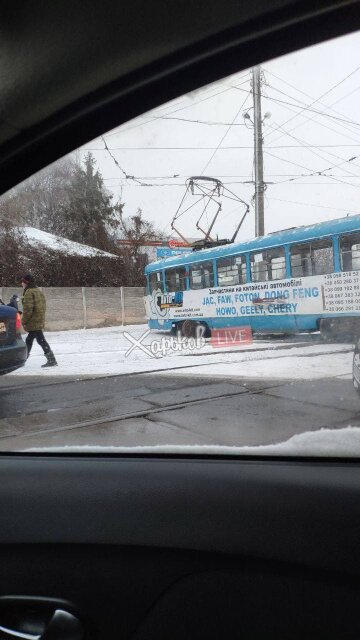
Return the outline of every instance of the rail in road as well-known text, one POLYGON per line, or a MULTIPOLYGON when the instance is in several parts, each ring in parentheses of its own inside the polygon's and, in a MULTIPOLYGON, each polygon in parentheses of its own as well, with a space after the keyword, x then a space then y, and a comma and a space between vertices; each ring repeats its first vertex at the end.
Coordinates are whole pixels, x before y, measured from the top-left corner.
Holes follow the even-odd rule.
MULTIPOLYGON (((214 401, 221 401, 240 396, 245 396, 263 394, 289 385, 294 383, 283 381, 262 382, 258 381, 249 381, 244 384, 237 383, 236 388, 234 383, 234 390, 229 393, 221 393, 205 394, 206 397, 179 401, 161 405, 147 398, 147 402, 153 406, 136 411, 118 413, 110 416, 64 424, 60 426, 51 426, 40 429, 30 429, 24 433, 18 435, 21 439, 39 436, 44 436, 48 434, 80 430, 95 426, 101 427, 136 418, 138 419, 142 418, 150 420, 156 416, 166 412, 202 405, 214 401)), ((6 440, 17 438, 17 435, 0 435, 0 441, 6 445, 6 440)), ((345 378, 348 374, 330 376, 327 380, 345 378)), ((211 387, 213 383, 209 381, 203 385, 205 389, 211 387)), ((305 404, 316 406, 316 403, 312 403, 309 398, 305 404)), ((359 412, 353 412, 355 417, 360 419, 360 409, 359 412)), ((345 427, 349 418, 344 418, 345 427)))
MULTIPOLYGON (((170 371, 190 369, 203 366, 202 363, 192 363, 188 365, 174 366, 154 369, 129 373, 127 372, 108 375, 104 374, 97 375, 63 376, 62 375, 55 377, 31 376, 31 381, 21 382, 21 376, 16 376, 11 384, 7 384, 7 377, 0 378, 0 398, 2 392, 13 391, 19 391, 30 388, 49 387, 59 384, 65 385, 72 384, 76 381, 94 380, 100 378, 109 379, 123 376, 130 377, 155 373, 165 373, 170 371), (18 378, 20 378, 19 382, 15 382, 18 378)), ((273 345, 260 346, 256 348, 226 349, 217 350, 213 352, 187 354, 184 357, 194 358, 211 357, 228 354, 240 354, 251 352, 281 351, 299 348, 309 348, 319 345, 328 345, 330 350, 332 345, 337 345, 337 351, 326 351, 327 356, 336 353, 347 353, 353 351, 355 345, 351 344, 343 344, 343 348, 339 349, 339 343, 324 342, 319 336, 301 336, 302 340, 289 338, 284 342, 273 345)), ((264 341, 268 341, 268 336, 264 337, 259 336, 256 341, 260 344, 264 341)), ((317 353, 313 352, 308 356, 314 356, 321 355, 325 352, 317 353)), ((301 354, 297 357, 307 357, 307 354, 301 354)), ((211 364, 222 364, 215 360, 211 364)), ((260 361, 263 358, 256 358, 260 361)), ((236 359, 232 361, 236 364, 236 359)), ((26 377, 25 370, 23 376, 26 377)))
MULTIPOLYGON (((26 437, 34 436, 43 434, 73 430, 109 424, 133 418, 145 418, 150 415, 183 408, 194 405, 204 404, 213 400, 221 400, 226 399, 246 393, 258 393, 266 391, 266 389, 273 388, 277 386, 281 386, 285 383, 280 384, 269 384, 253 391, 246 386, 242 385, 240 390, 225 394, 215 394, 203 398, 192 400, 186 400, 164 405, 158 405, 150 400, 147 401, 155 406, 138 411, 128 412, 116 415, 94 419, 56 427, 46 428, 39 430, 27 431, 26 437)), ((0 435, 0 440, 12 437, 7 435, 3 436, 0 435)))

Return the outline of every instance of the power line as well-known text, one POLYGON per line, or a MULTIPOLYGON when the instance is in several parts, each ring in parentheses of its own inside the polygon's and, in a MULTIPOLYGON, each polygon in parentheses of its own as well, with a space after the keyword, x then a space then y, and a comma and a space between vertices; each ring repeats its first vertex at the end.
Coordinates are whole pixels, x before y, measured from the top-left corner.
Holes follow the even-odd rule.
MULTIPOLYGON (((284 129, 283 134, 300 143, 302 147, 306 149, 311 153, 322 160, 327 161, 327 159, 321 154, 314 150, 315 147, 304 140, 295 136, 284 129)), ((348 159, 342 157, 329 151, 325 151, 326 155, 333 157, 341 161, 339 164, 335 165, 328 170, 335 168, 335 166, 340 166, 345 163, 352 162, 358 157, 354 156, 348 159)), ((352 176, 357 175, 347 169, 344 169, 346 173, 352 176)), ((281 124, 274 130, 282 129, 281 124)), ((268 148, 274 148, 275 146, 274 144, 268 148)), ((355 165, 360 167, 356 162, 355 165)), ((326 171, 327 169, 322 170, 326 171)), ((270 127, 273 125, 269 125, 270 127)))
MULTIPOLYGON (((281 94, 289 98, 290 99, 295 100, 301 104, 299 105, 306 105, 306 103, 293 96, 292 96, 285 92, 272 85, 268 84, 268 88, 281 94)), ((340 126, 344 127, 347 130, 353 133, 354 133, 354 128, 356 131, 356 127, 350 120, 349 123, 342 123, 340 126)), ((344 117, 344 114, 340 114, 340 112, 338 112, 330 107, 324 106, 335 113, 338 113, 344 117)), ((358 90, 359 86, 355 91, 358 90)), ((345 96, 343 99, 348 96, 345 96)), ((313 119, 315 118, 311 118, 311 120, 313 119)))
MULTIPOLYGON (((353 127, 350 123, 346 124, 337 122, 336 125, 347 131, 352 134, 351 137, 347 135, 342 131, 339 131, 328 126, 323 123, 318 123, 319 126, 325 127, 332 131, 349 139, 355 140, 359 141, 359 138, 354 138, 355 131, 353 127)), ((347 94, 331 104, 333 105, 337 104, 351 95, 360 89, 360 85, 347 94)), ((292 131, 298 128, 305 123, 300 122, 289 130, 292 131)), ((314 116, 306 118, 309 122, 314 120, 318 116, 314 115, 314 116)), ((280 139, 281 139, 282 135, 281 135, 276 138, 273 142, 275 142, 280 139)))
MULTIPOLYGON (((296 178, 308 177, 308 174, 284 174, 286 173, 278 174, 271 174, 267 173, 267 177, 298 177, 296 178)), ((171 179, 173 176, 138 176, 138 180, 160 180, 171 179)), ((247 174, 239 175, 218 175, 217 173, 217 178, 247 178, 251 179, 253 175, 245 175, 247 174)), ((103 178, 103 180, 118 180, 122 181, 124 179, 116 177, 111 178, 103 178)), ((187 179, 189 175, 180 175, 175 179, 187 179)), ((346 178, 346 175, 335 175, 332 177, 346 178)), ((360 178, 360 175, 354 175, 353 178, 360 178)), ((329 175, 326 177, 330 177, 329 175)), ((183 184, 183 182, 180 183, 183 184)))
MULTIPOLYGON (((292 117, 280 126, 284 126, 288 122, 299 116, 303 111, 307 111, 332 119, 359 127, 360 127, 360 122, 352 121, 320 111, 311 108, 311 106, 307 107, 299 107, 299 105, 285 101, 280 99, 267 96, 267 99, 277 103, 292 106, 298 109, 300 108, 300 112, 292 117)), ((245 92, 246 90, 242 89, 239 87, 235 87, 237 90, 245 92)))
MULTIPOLYGON (((300 112, 287 120, 281 124, 281 128, 299 116, 303 111, 307 110, 307 111, 311 110, 311 106, 312 106, 318 102, 323 98, 334 90, 343 83, 360 69, 360 65, 357 68, 340 81, 331 87, 319 97, 311 102, 307 107, 303 107, 300 112)), ((335 117, 328 115, 328 117, 336 118, 335 117)))
POLYGON ((179 121, 183 122, 199 124, 215 126, 246 126, 245 123, 232 123, 234 124, 221 122, 212 121, 208 121, 196 120, 184 118, 174 117, 162 116, 155 119, 169 120, 174 121, 179 121))
MULTIPOLYGON (((290 133, 292 131, 298 127, 294 127, 288 131, 281 126, 282 125, 277 125, 277 129, 281 129, 282 132, 280 136, 278 136, 268 148, 274 148, 278 146, 279 149, 281 145, 275 145, 274 143, 285 135, 302 144, 306 144, 307 148, 331 148, 331 145, 312 145, 308 142, 302 138, 299 138, 290 133)), ((334 132, 336 135, 340 135, 351 140, 357 140, 360 144, 360 139, 353 138, 354 136, 350 137, 341 131, 341 132, 321 122, 318 122, 317 125, 334 132)), ((341 157, 335 154, 330 151, 326 151, 326 154, 334 157, 338 159, 342 159, 341 157)), ((310 122, 314 119, 307 116, 301 116, 310 122)), ((286 107, 290 111, 294 112, 290 107, 286 107)), ((356 143, 349 146, 358 146, 356 143)), ((343 145, 339 145, 340 148, 343 145)), ((335 147, 336 145, 332 145, 335 147)))
MULTIPOLYGON (((295 86, 274 73, 267 69, 267 74, 269 74, 277 79, 281 82, 293 89, 314 101, 314 97, 295 86)), ((345 114, 337 110, 333 109, 333 104, 336 104, 360 89, 360 84, 356 89, 352 90, 352 91, 341 98, 331 105, 326 105, 325 103, 321 103, 318 99, 319 104, 324 107, 338 114, 338 115, 345 116, 345 114)), ((284 94, 293 99, 298 100, 295 97, 284 94)))
MULTIPOLYGON (((350 140, 356 141, 360 143, 360 139, 355 136, 353 130, 343 124, 337 123, 333 123, 337 126, 342 128, 351 133, 351 136, 347 135, 344 131, 340 131, 322 122, 318 122, 317 125, 322 127, 333 132, 337 135, 340 135, 350 140)), ((283 129, 281 125, 277 126, 284 131, 277 137, 273 140, 271 146, 275 146, 274 142, 275 143, 279 140, 285 135, 290 135, 290 132, 293 131, 299 127, 304 125, 304 122, 302 122, 292 128, 289 132, 283 129)), ((312 117, 303 115, 302 116, 306 121, 311 122, 315 119, 316 115, 312 117)), ((290 106, 284 107, 293 113, 294 111, 290 106)), ((270 86, 269 89, 274 89, 274 87, 270 86)))
MULTIPOLYGON (((223 94, 237 87, 231 85, 211 95, 174 110, 167 112, 164 117, 177 113, 186 109, 191 108, 196 105, 206 101, 223 94)), ((125 128, 118 132, 114 132, 105 136, 110 137, 116 135, 118 135, 123 132, 131 130, 155 121, 158 119, 162 119, 162 117, 158 117, 153 115, 147 120, 133 125, 125 128)), ((238 85, 240 86, 248 82, 248 78, 238 85)), ((250 75, 248 71, 246 75, 250 75)), ((187 93, 185 97, 188 95, 187 93)))
MULTIPOLYGON (((307 167, 298 163, 288 160, 287 160, 276 155, 271 153, 265 149, 265 153, 277 159, 292 165, 299 167, 308 171, 309 171, 309 175, 322 175, 322 171, 313 171, 307 167)), ((360 185, 355 185, 341 180, 337 178, 331 176, 325 175, 325 177, 331 177, 333 181, 334 180, 338 182, 343 184, 347 184, 353 186, 360 189, 360 185)))
POLYGON ((228 134, 232 126, 235 122, 243 108, 250 94, 250 92, 248 92, 243 102, 236 113, 232 121, 229 125, 227 129, 222 137, 219 142, 217 146, 214 150, 213 153, 201 172, 200 171, 200 175, 203 175, 207 168, 209 166, 215 155, 219 149, 221 147, 222 143, 228 134))
MULTIPOLYGON (((103 152, 114 151, 173 151, 196 150, 202 151, 205 150, 215 150, 219 147, 203 147, 197 146, 193 147, 188 146, 184 147, 114 147, 106 149, 102 148, 84 148, 83 151, 99 151, 103 152)), ((329 144, 318 144, 320 145, 309 144, 304 141, 304 142, 297 145, 272 145, 266 148, 273 149, 300 148, 305 146, 309 148, 313 148, 317 149, 322 148, 333 148, 354 147, 359 148, 360 144, 343 145, 329 144)), ((253 145, 230 145, 220 147, 221 150, 242 149, 253 149, 253 145)), ((284 134, 288 135, 297 141, 302 139, 291 136, 288 132, 284 132, 284 134)))
MULTIPOLYGON (((300 142, 301 146, 317 157, 318 157, 324 161, 328 161, 324 156, 316 151, 305 141, 300 138, 296 137, 290 133, 285 131, 284 134, 297 141, 300 142)), ((337 166, 339 166, 348 162, 351 162, 357 158, 357 156, 354 156, 348 159, 345 159, 329 151, 324 151, 328 156, 332 156, 341 161, 337 166)), ((346 173, 352 176, 357 175, 347 169, 343 169, 346 173)), ((329 170, 336 167, 334 166, 327 170, 329 170)), ((358 165, 355 163, 356 166, 360 166, 358 165)), ((326 171, 327 169, 322 170, 326 171)), ((268 147, 271 148, 273 147, 268 147)))
MULTIPOLYGON (((296 118, 304 111, 309 111, 316 114, 316 115, 323 116, 326 118, 330 118, 334 120, 338 120, 340 122, 345 122, 348 124, 352 124, 353 126, 360 127, 360 122, 356 122, 355 120, 348 120, 344 118, 340 118, 339 116, 332 116, 331 114, 324 111, 319 111, 316 109, 311 109, 311 107, 300 107, 292 102, 288 102, 285 100, 280 100, 280 98, 274 98, 267 96, 267 100, 271 100, 273 102, 278 102, 279 104, 283 104, 288 105, 297 109, 301 108, 300 109, 299 113, 293 117, 296 118)), ((294 118, 290 118, 285 122, 289 122, 294 118)), ((239 88, 239 92, 244 90, 239 88)))
POLYGON ((152 186, 149 184, 147 184, 136 178, 135 176, 127 174, 127 173, 120 165, 109 149, 105 140, 102 136, 101 138, 104 144, 106 150, 109 154, 115 164, 124 176, 125 179, 128 179, 133 181, 141 186, 152 186))
POLYGON ((345 212, 345 211, 349 213, 360 214, 360 211, 350 210, 345 207, 343 208, 334 207, 323 205, 318 205, 313 203, 303 202, 288 200, 277 198, 269 197, 269 200, 279 201, 282 202, 294 204, 304 206, 308 206, 312 207, 321 208, 340 211, 345 212))
MULTIPOLYGON (((317 126, 319 126, 333 132, 334 133, 354 142, 356 141, 360 143, 360 138, 355 137, 353 133, 351 136, 347 135, 344 131, 340 131, 331 127, 330 127, 328 123, 321 122, 317 122, 317 126)), ((272 146, 285 135, 285 128, 282 133, 276 138, 271 142, 272 146)), ((311 116, 301 115, 306 121, 310 122, 314 120, 316 116, 310 117, 311 116)), ((295 126, 287 132, 288 134, 306 123, 302 122, 295 126)), ((340 127, 345 128, 343 124, 337 123, 333 123, 340 127)), ((284 108, 286 108, 293 113, 295 111, 288 106, 284 108)), ((282 128, 280 124, 278 128, 282 128)))
MULTIPOLYGON (((184 189, 184 183, 175 183, 153 184, 149 184, 127 183, 126 188, 134 187, 157 188, 180 188, 184 189)), ((327 186, 338 186, 337 182, 294 182, 289 184, 289 186, 312 186, 316 185, 327 186)), ((253 185, 255 181, 251 180, 246 181, 237 181, 223 182, 223 186, 238 185, 253 185)), ((266 183, 272 186, 277 186, 285 183, 289 181, 283 181, 278 183, 266 183)), ((351 186, 360 187, 360 185, 357 185, 346 182, 342 183, 347 186, 351 186)), ((121 187, 121 185, 112 185, 112 188, 121 187)))
MULTIPOLYGON (((285 135, 300 143, 301 145, 314 155, 320 158, 325 161, 327 161, 325 157, 321 154, 315 151, 313 147, 308 143, 304 140, 295 136, 289 132, 288 133, 285 129, 282 135, 285 135)), ((329 170, 347 163, 352 162, 355 166, 360 167, 358 163, 353 162, 357 157, 356 156, 346 159, 331 152, 325 150, 326 155, 333 157, 341 161, 341 162, 327 170, 329 170)), ((352 177, 358 177, 354 173, 344 168, 345 172, 352 177)), ((272 145, 268 148, 272 148, 276 145, 272 145)), ((280 126, 281 130, 283 128, 280 126)), ((326 171, 327 169, 322 170, 326 171)))
MULTIPOLYGON (((150 112, 143 114, 134 120, 138 120, 143 117, 144 121, 143 122, 139 122, 134 126, 126 127, 123 125, 117 129, 121 128, 121 131, 117 130, 113 131, 110 133, 106 134, 106 137, 111 137, 119 134, 126 131, 137 127, 148 122, 152 122, 153 118, 149 119, 149 115, 151 111, 150 112), (145 121, 146 117, 148 120, 145 121)), ((183 94, 180 98, 170 102, 162 106, 156 107, 153 112, 160 113, 165 110, 171 109, 179 105, 183 105, 187 98, 187 94, 183 94)), ((215 89, 212 85, 201 90, 205 93, 215 89)), ((218 86, 225 84, 225 81, 220 81, 215 84, 220 85, 218 86)))
MULTIPOLYGON (((355 140, 359 142, 359 138, 355 137, 355 132, 353 127, 350 123, 344 124, 346 123, 335 122, 334 124, 343 129, 342 131, 335 129, 327 124, 318 121, 317 125, 329 130, 350 140, 355 140), (346 131, 352 135, 347 135, 343 130, 346 131)), ((359 86, 353 90, 344 96, 343 96, 334 102, 328 108, 332 110, 332 107, 348 97, 360 89, 360 86, 359 86)), ((317 115, 311 116, 313 117, 302 115, 303 118, 309 122, 311 122, 317 118, 317 115)), ((292 131, 304 125, 304 122, 300 122, 289 130, 292 131)), ((282 138, 284 134, 281 134, 273 140, 272 143, 273 144, 282 138)))

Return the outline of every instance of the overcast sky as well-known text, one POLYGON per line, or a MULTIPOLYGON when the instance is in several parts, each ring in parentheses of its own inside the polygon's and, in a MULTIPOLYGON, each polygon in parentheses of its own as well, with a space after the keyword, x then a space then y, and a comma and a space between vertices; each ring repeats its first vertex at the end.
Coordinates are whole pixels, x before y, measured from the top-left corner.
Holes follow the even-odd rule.
MULTIPOLYGON (((272 114, 264 120, 264 179, 267 184, 265 203, 265 232, 344 216, 350 213, 360 213, 360 55, 360 34, 348 36, 263 64, 262 113, 272 114)), ((106 134, 106 143, 125 172, 152 186, 142 186, 130 179, 125 179, 99 138, 81 149, 84 154, 91 148, 107 186, 118 200, 122 194, 126 214, 131 216, 140 206, 146 218, 152 220, 158 228, 170 234, 170 223, 185 192, 185 179, 194 175, 204 175, 218 178, 230 189, 250 204, 253 196, 253 129, 245 126, 243 113, 252 106, 250 71, 243 71, 164 105, 106 134), (186 120, 192 120, 222 124, 203 124, 186 120)), ((230 237, 238 222, 243 209, 235 201, 222 198, 222 211, 215 230, 220 237, 230 237)), ((195 223, 201 212, 198 205, 178 220, 178 227, 186 236, 197 237, 195 223)), ((247 239, 254 236, 254 209, 252 205, 249 214, 238 236, 238 240, 247 239)), ((212 218, 210 205, 208 219, 212 218)))

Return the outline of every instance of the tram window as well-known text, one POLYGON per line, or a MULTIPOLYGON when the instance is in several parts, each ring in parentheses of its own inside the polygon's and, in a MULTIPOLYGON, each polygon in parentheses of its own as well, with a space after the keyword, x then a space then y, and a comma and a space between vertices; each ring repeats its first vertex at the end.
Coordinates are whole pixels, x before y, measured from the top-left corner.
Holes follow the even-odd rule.
POLYGON ((196 264, 190 266, 190 289, 200 289, 209 288, 214 286, 214 280, 213 263, 210 261, 196 264))
POLYGON ((218 259, 217 262, 218 284, 220 286, 228 286, 246 283, 246 260, 245 256, 230 256, 230 257, 218 259))
POLYGON ((290 251, 291 257, 291 276, 296 277, 308 276, 312 275, 311 252, 311 245, 306 243, 300 245, 292 246, 290 251))
POLYGON ((310 243, 304 243, 292 246, 290 251, 291 255, 291 273, 293 277, 299 277, 315 275, 320 275, 330 273, 334 270, 333 248, 332 239, 317 241, 310 243))
POLYGON ((360 270, 360 233, 355 233, 351 234, 346 234, 340 238, 340 250, 341 268, 343 271, 360 270))
POLYGON ((251 268, 251 278, 253 282, 257 282, 282 279, 286 277, 286 270, 284 249, 282 248, 277 248, 255 253, 250 256, 251 268))
POLYGON ((312 261, 314 268, 314 275, 319 275, 333 272, 334 268, 333 249, 333 245, 332 240, 327 240, 311 245, 312 253, 312 261))
POLYGON ((161 292, 163 292, 163 284, 162 273, 160 272, 152 272, 154 273, 150 273, 149 281, 150 287, 150 293, 153 293, 152 292, 160 289, 161 292))
POLYGON ((178 267, 180 268, 165 270, 166 288, 169 293, 170 292, 183 291, 186 287, 186 269, 183 267, 178 267))
POLYGON ((286 276, 286 267, 285 258, 284 254, 280 256, 270 257, 271 263, 271 279, 274 280, 284 279, 286 276))

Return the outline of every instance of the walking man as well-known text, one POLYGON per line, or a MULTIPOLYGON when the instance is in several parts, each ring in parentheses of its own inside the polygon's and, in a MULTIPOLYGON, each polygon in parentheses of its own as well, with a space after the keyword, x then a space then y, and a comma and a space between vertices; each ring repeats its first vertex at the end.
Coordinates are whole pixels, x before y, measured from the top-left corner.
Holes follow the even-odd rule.
POLYGON ((46 301, 43 293, 36 285, 32 274, 27 274, 22 277, 21 283, 24 290, 22 301, 23 307, 22 320, 23 328, 28 334, 26 341, 27 348, 29 357, 34 340, 36 340, 42 349, 47 361, 42 368, 56 366, 57 362, 53 353, 43 334, 43 330, 45 326, 46 301))

